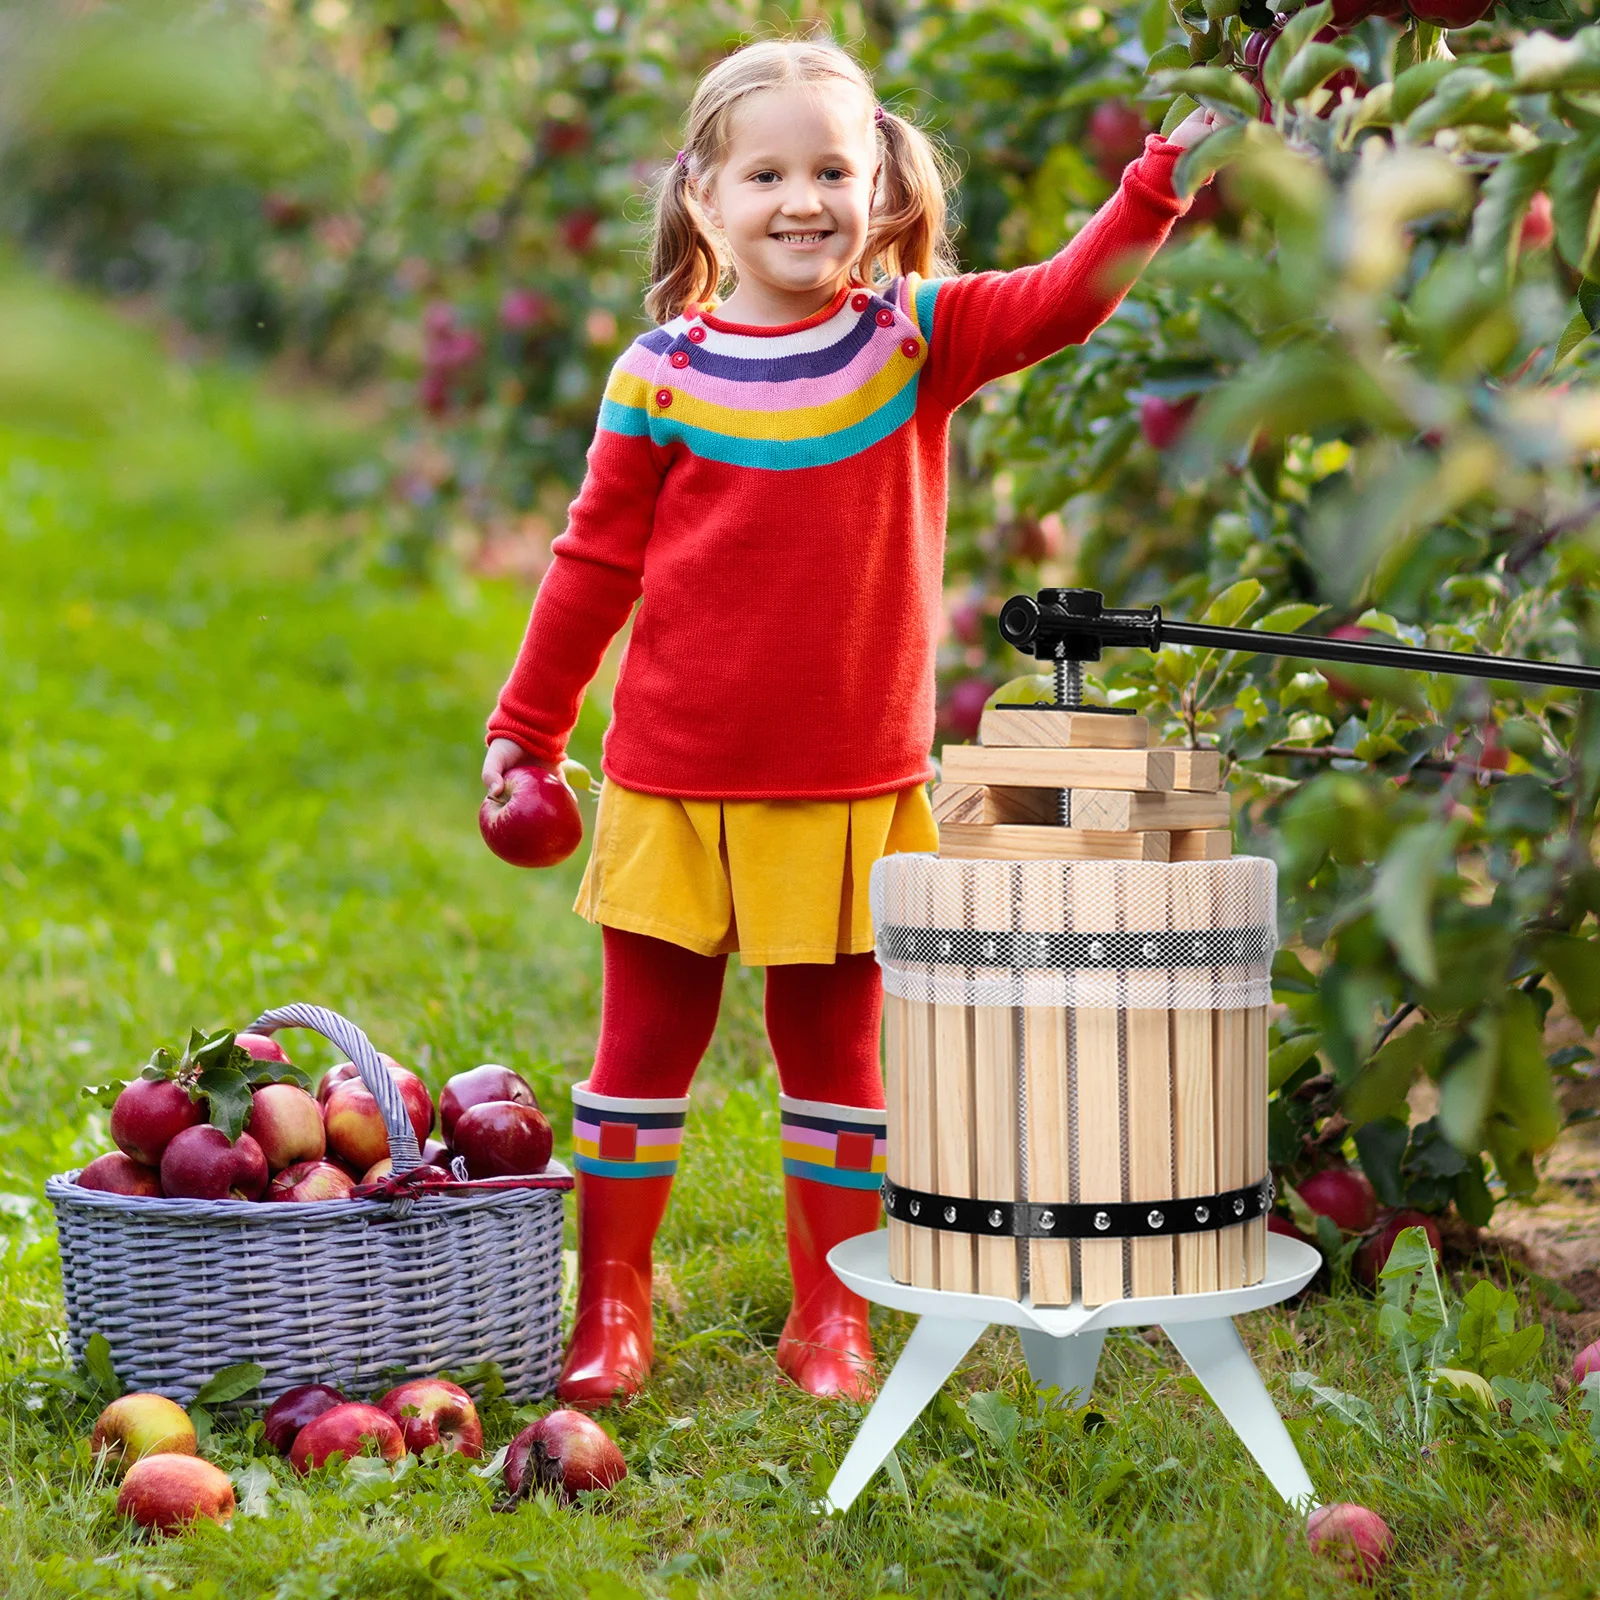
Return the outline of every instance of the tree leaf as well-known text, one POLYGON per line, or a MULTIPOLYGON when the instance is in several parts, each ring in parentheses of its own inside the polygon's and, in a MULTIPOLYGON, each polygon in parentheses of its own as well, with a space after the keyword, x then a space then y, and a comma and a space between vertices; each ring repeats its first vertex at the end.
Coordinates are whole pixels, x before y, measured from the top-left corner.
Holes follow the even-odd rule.
POLYGON ((1404 123, 1434 91, 1441 81, 1457 69, 1459 62, 1446 58, 1423 61, 1402 71, 1394 80, 1391 105, 1391 113, 1396 123, 1404 123))
MULTIPOLYGON (((1306 45, 1283 70, 1275 100, 1293 106, 1317 89, 1333 74, 1350 66, 1352 60, 1346 51, 1331 43, 1319 42, 1306 45)), ((1276 48, 1268 60, 1276 59, 1276 48)))
POLYGON ((1565 145, 1556 159, 1550 188, 1558 251, 1567 263, 1586 277, 1590 275, 1600 237, 1600 134, 1565 145))
POLYGON ((1174 169, 1174 190, 1181 198, 1193 194, 1217 171, 1228 164, 1246 145, 1252 124, 1243 122, 1217 129, 1184 151, 1174 169))
POLYGON ((1225 68, 1205 66, 1194 66, 1182 71, 1158 73, 1152 82, 1152 88, 1162 94, 1187 95, 1200 104, 1219 112, 1233 112, 1252 120, 1256 115, 1259 103, 1255 91, 1238 74, 1225 68))
POLYGON ((1511 54, 1513 81, 1519 93, 1532 93, 1560 89, 1570 90, 1600 87, 1600 28, 1588 27, 1564 40, 1542 31, 1536 31, 1514 44, 1511 54))
POLYGON ((1167 0, 1146 0, 1140 12, 1140 40, 1147 55, 1159 51, 1165 38, 1170 14, 1167 0))
POLYGON ((1521 222, 1532 196, 1547 182, 1557 154, 1555 146, 1544 146, 1537 150, 1504 159, 1482 184, 1471 221, 1470 242, 1472 251, 1483 264, 1492 266, 1497 273, 1509 274, 1516 261, 1521 222))
POLYGON ((194 1404, 215 1406, 222 1405, 242 1397, 261 1383, 266 1374, 265 1368, 255 1362, 244 1362, 225 1367, 213 1374, 201 1387, 195 1397, 194 1404))
POLYGON ((1432 984, 1438 977, 1431 914, 1439 874, 1453 858, 1457 828, 1455 824, 1435 821, 1401 832, 1385 854, 1374 879, 1372 898, 1378 925, 1390 941, 1403 968, 1420 983, 1432 984))
POLYGON ((1535 947, 1536 960, 1553 975, 1560 986, 1569 1008, 1585 1029, 1592 1032, 1600 1025, 1600 941, 1563 934, 1548 934, 1538 940, 1535 947))
POLYGON ((1319 4, 1305 8, 1291 17, 1267 55, 1262 74, 1263 84, 1274 103, 1280 99, 1280 86, 1287 70, 1301 50, 1332 17, 1331 0, 1323 0, 1319 4))
POLYGON ((1389 1116, 1370 1121, 1356 1129, 1353 1136, 1360 1159, 1361 1169, 1372 1184, 1380 1202, 1385 1205, 1398 1207, 1404 1204, 1406 1198, 1402 1164, 1409 1139, 1409 1129, 1403 1116, 1389 1116))
POLYGON ((1480 1147, 1483 1124, 1493 1097, 1499 1044, 1500 1018, 1495 1011, 1481 1013, 1468 1031, 1472 1046, 1441 1077, 1438 1120, 1446 1136, 1457 1149, 1474 1150, 1480 1147))
POLYGON ((1315 1055, 1321 1044, 1321 1033, 1314 1032, 1295 1037, 1272 1049, 1269 1054, 1269 1091, 1279 1088, 1315 1055))
POLYGON ((1576 313, 1563 331, 1558 343, 1554 359, 1554 365, 1558 366, 1584 342, 1588 339, 1593 331, 1585 314, 1581 310, 1576 313))
POLYGON ((114 1368, 109 1343, 102 1334, 96 1333, 91 1335, 86 1344, 83 1360, 84 1368, 89 1378, 108 1401, 119 1397, 126 1391, 114 1368))
POLYGON ((1225 627, 1237 626, 1265 591, 1261 582, 1251 577, 1234 582, 1211 601, 1200 619, 1202 623, 1225 627))

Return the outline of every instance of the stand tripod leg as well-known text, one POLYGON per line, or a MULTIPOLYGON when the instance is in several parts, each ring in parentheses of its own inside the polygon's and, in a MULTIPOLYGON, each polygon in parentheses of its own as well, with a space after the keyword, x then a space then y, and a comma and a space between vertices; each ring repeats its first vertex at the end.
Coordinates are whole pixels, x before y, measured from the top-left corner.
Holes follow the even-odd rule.
POLYGON ((1283 1500, 1296 1509, 1307 1513, 1317 1505, 1314 1488, 1282 1419, 1231 1319, 1179 1323, 1162 1328, 1283 1500))
POLYGON ((984 1322, 924 1316, 918 1323, 855 1438, 824 1498, 824 1508, 829 1514, 846 1510, 988 1325, 984 1322))
MULTIPOLYGON (((1018 1328, 1032 1382, 1037 1390, 1056 1389, 1059 1393, 1056 1403, 1075 1410, 1088 1404, 1106 1333, 1103 1329, 1062 1337, 1055 1337, 1037 1330, 1018 1328)), ((1041 1405, 1048 1403, 1041 1397, 1041 1405)))

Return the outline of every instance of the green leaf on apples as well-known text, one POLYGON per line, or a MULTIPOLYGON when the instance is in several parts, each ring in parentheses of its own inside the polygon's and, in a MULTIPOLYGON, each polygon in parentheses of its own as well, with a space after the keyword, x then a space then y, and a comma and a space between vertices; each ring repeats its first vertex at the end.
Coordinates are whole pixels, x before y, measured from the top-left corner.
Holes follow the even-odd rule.
POLYGON ((241 1049, 237 1052, 250 1064, 241 1068, 252 1089, 279 1083, 289 1083, 308 1093, 314 1093, 312 1080, 306 1072, 294 1064, 256 1060, 241 1049))
POLYGON ((79 1097, 93 1102, 107 1109, 111 1108, 122 1091, 128 1084, 130 1080, 124 1079, 116 1079, 100 1084, 80 1087, 79 1097))
POLYGON ((243 1362, 220 1369, 205 1382, 195 1396, 195 1404, 215 1406, 225 1404, 240 1398, 261 1384, 266 1374, 266 1369, 256 1362, 243 1362))
POLYGON ((109 1400, 116 1399, 124 1393, 124 1386, 117 1374, 113 1365, 109 1343, 102 1334, 96 1333, 89 1338, 86 1346, 83 1361, 84 1368, 88 1376, 104 1396, 109 1400))
POLYGON ((230 1143, 236 1143, 248 1120, 252 1105, 252 1088, 244 1073, 232 1065, 207 1066, 199 1073, 196 1089, 207 1098, 210 1123, 224 1132, 230 1143))

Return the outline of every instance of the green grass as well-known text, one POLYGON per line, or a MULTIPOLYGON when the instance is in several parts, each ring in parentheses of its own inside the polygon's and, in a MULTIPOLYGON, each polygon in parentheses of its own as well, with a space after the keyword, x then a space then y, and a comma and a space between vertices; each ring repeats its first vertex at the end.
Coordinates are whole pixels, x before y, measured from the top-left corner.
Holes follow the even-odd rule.
MULTIPOLYGON (((481 723, 520 634, 526 595, 495 586, 385 587, 351 564, 329 518, 284 512, 291 462, 317 426, 211 379, 193 404, 208 450, 176 451, 170 472, 147 462, 132 489, 107 445, 15 433, 0 440, 0 1191, 0 1592, 17 1596, 169 1593, 224 1597, 940 1595, 1312 1596, 1342 1593, 1169 1348, 1131 1333, 1111 1336, 1092 1415, 1039 1414, 1013 1339, 988 1336, 847 1518, 822 1525, 807 1508, 848 1446, 861 1409, 809 1400, 778 1380, 770 1357, 785 1309, 773 1074, 760 1036, 758 985, 735 968, 719 1037, 698 1085, 683 1174, 660 1249, 659 1372, 644 1399, 612 1420, 632 1473, 608 1500, 570 1509, 538 1501, 504 1514, 459 1462, 421 1465, 395 1485, 352 1474, 296 1485, 276 1461, 260 1514, 153 1545, 120 1526, 83 1445, 94 1411, 37 1382, 60 1358, 63 1313, 43 1177, 107 1147, 103 1118, 75 1096, 80 1085, 124 1072, 190 1027, 242 1023, 261 1005, 305 997, 343 1010, 436 1084, 457 1067, 496 1058, 527 1073, 567 1134, 565 1087, 584 1072, 597 1025, 598 937, 568 911, 581 863, 539 876, 504 869, 483 850, 474 826, 481 723)), ((1382 1511, 1399 1538, 1391 1591, 1443 1597, 1592 1594, 1597 1542, 1593 1479, 1557 1477, 1534 1457, 1489 1468, 1460 1450, 1376 1446, 1289 1398, 1288 1372, 1306 1367, 1388 1411, 1398 1389, 1374 1342, 1369 1305, 1347 1294, 1249 1319, 1247 1333, 1325 1499, 1358 1499, 1382 1511)), ((215 1458, 237 1471, 262 1447, 236 1427, 212 1440, 215 1458)), ((885 1313, 877 1327, 891 1356, 909 1325, 885 1313)), ((496 1444, 514 1423, 503 1407, 491 1417, 496 1444)))

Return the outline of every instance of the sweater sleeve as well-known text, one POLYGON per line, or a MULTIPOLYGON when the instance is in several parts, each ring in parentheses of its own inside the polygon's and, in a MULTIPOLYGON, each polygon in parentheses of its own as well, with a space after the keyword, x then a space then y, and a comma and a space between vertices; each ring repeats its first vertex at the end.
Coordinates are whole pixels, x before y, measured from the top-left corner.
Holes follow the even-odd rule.
POLYGON ((930 347, 924 378, 932 401, 953 410, 993 378, 1027 367, 1069 345, 1083 341, 1110 316, 1188 205, 1174 194, 1172 176, 1181 148, 1151 134, 1140 157, 1125 168, 1118 190, 1063 250, 1046 262, 1008 272, 992 271, 918 283, 914 295, 914 315, 930 347))
POLYGON ((617 363, 607 387, 581 490, 569 509, 567 527, 552 545, 553 559, 539 586, 521 648, 488 722, 488 738, 510 737, 534 758, 553 763, 561 760, 584 697, 610 641, 621 630, 641 592, 644 560, 664 471, 664 458, 649 438, 643 401, 648 381, 640 369, 652 359, 636 344, 617 363))

